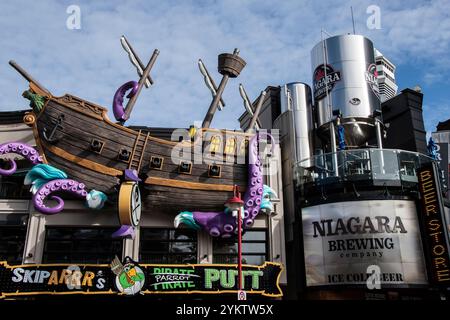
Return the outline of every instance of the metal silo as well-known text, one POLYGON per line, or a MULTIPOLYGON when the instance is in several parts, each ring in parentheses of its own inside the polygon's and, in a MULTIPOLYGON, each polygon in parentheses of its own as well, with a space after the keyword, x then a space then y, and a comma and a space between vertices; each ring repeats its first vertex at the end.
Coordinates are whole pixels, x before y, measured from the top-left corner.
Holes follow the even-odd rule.
POLYGON ((368 39, 360 35, 341 35, 328 38, 318 43, 311 51, 311 57, 313 77, 313 88, 314 98, 317 115, 318 134, 324 139, 329 141, 330 137, 329 130, 329 124, 333 119, 340 111, 341 117, 341 123, 344 127, 346 144, 350 147, 358 147, 364 145, 375 133, 375 125, 373 117, 374 110, 380 109, 380 105, 373 43, 368 39))
MULTIPOLYGON (((292 112, 291 119, 292 123, 288 123, 287 126, 292 128, 294 140, 293 150, 292 154, 296 162, 312 157, 313 143, 313 113, 311 89, 307 84, 299 82, 292 82, 281 87, 280 100, 281 110, 281 114, 290 111, 292 112)), ((283 131, 283 127, 279 129, 283 131)))

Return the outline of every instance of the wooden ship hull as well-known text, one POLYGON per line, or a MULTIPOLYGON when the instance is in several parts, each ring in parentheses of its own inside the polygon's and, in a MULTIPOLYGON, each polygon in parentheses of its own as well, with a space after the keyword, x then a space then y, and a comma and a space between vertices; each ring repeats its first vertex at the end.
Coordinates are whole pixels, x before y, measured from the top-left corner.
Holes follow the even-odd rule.
POLYGON ((25 116, 24 121, 32 126, 37 143, 45 162, 66 172, 69 177, 84 183, 88 189, 94 189, 106 193, 111 201, 115 202, 119 186, 126 169, 136 170, 141 181, 141 191, 143 204, 146 209, 175 213, 185 210, 223 211, 225 202, 233 195, 233 186, 238 185, 243 192, 247 184, 248 168, 245 157, 248 140, 252 135, 236 132, 207 129, 198 131, 194 141, 187 140, 182 142, 165 140, 151 136, 147 131, 130 129, 120 124, 110 121, 105 108, 68 94, 61 97, 56 97, 40 92, 47 97, 45 104, 38 114, 31 112, 25 116), (173 149, 182 146, 186 153, 183 158, 173 155, 173 149), (219 161, 215 169, 219 168, 220 172, 212 175, 211 168, 215 161, 219 161), (182 161, 189 165, 184 171, 180 169, 182 161), (196 163, 195 159, 201 159, 201 163, 196 163), (192 161, 185 161, 187 155, 192 161), (221 153, 224 148, 228 153, 221 153), (210 143, 215 139, 215 144, 210 143))

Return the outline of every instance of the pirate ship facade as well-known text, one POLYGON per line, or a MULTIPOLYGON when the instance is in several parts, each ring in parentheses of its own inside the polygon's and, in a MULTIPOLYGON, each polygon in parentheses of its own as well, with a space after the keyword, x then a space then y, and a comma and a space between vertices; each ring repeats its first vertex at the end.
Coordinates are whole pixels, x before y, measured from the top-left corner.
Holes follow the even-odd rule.
POLYGON ((208 140, 204 144, 201 137, 193 141, 171 141, 153 137, 147 132, 142 130, 136 131, 110 121, 107 115, 107 109, 70 95, 57 98, 50 96, 39 114, 26 114, 26 121, 32 125, 35 136, 46 162, 64 170, 71 177, 84 182, 89 189, 95 189, 111 196, 118 192, 118 187, 126 170, 136 171, 138 177, 144 182, 146 191, 145 202, 150 207, 160 207, 167 211, 186 210, 194 207, 204 210, 219 210, 233 191, 233 185, 239 185, 244 191, 247 180, 247 165, 237 160, 246 154, 245 144, 251 136, 232 132, 212 130, 201 130, 200 134, 208 140), (227 136, 229 154, 212 151, 214 156, 203 158, 204 150, 216 149, 216 144, 211 145, 211 140, 214 142, 227 136), (231 149, 231 145, 242 145, 241 156, 236 155, 235 147, 231 149), (185 154, 173 155, 174 148, 180 148, 185 154), (196 164, 193 159, 203 159, 201 164, 196 164), (185 196, 181 195, 182 190, 190 190, 185 196), (173 197, 175 187, 177 191, 177 197, 173 197))
MULTIPOLYGON (((0 145, 0 158, 9 159, 9 165, 0 164, 0 176, 9 177, 18 169, 15 160, 8 154, 18 154, 33 165, 25 177, 24 184, 30 184, 32 193, 28 232, 22 262, 30 264, 69 262, 74 263, 109 263, 114 255, 121 255, 125 262, 114 274, 119 278, 126 268, 131 270, 129 258, 146 263, 188 263, 189 268, 197 268, 194 263, 207 261, 217 263, 232 276, 238 266, 230 264, 238 261, 240 275, 253 265, 262 282, 252 289, 252 293, 276 297, 282 294, 278 284, 282 267, 280 263, 264 261, 281 259, 283 252, 282 209, 273 221, 270 214, 276 210, 272 201, 277 194, 267 185, 280 186, 279 173, 270 184, 270 178, 263 176, 262 168, 266 160, 260 155, 271 145, 271 153, 280 154, 271 134, 252 130, 259 127, 258 114, 265 99, 263 91, 253 112, 250 129, 245 132, 209 129, 216 110, 226 106, 221 96, 229 78, 237 77, 246 64, 237 51, 219 55, 219 68, 222 78, 218 87, 200 59, 199 67, 213 98, 200 128, 174 130, 172 137, 155 136, 148 127, 133 128, 125 126, 141 90, 154 84, 150 72, 160 51, 155 50, 147 65, 143 65, 126 39, 122 37, 121 42, 139 76, 139 81, 130 81, 121 86, 114 95, 112 109, 116 122, 108 118, 108 109, 70 94, 56 97, 15 62, 9 62, 29 83, 29 88, 22 95, 30 101, 31 110, 24 114, 23 121, 33 133, 35 144, 20 142, 7 142, 0 145), (107 229, 109 240, 89 240, 91 244, 80 252, 76 248, 77 258, 52 249, 52 233, 58 232, 84 238, 69 245, 66 236, 60 236, 54 245, 65 247, 64 252, 88 242, 83 234, 107 229), (249 265, 243 267, 232 246, 243 230, 249 235, 250 252, 242 252, 238 255, 249 259, 249 265), (88 208, 102 209, 101 214, 87 212, 75 198, 85 198, 88 208), (226 242, 220 244, 224 249, 218 249, 217 258, 213 254, 213 238, 226 242), (121 228, 112 234, 111 228, 117 228, 117 216, 110 213, 118 213, 121 228), (103 243, 111 243, 114 248, 104 250, 103 243), (277 230, 277 237, 272 237, 272 228, 277 230), (95 256, 85 250, 96 251, 95 256), (127 105, 123 105, 127 93, 127 105), (226 249, 228 255, 219 252, 226 249)), ((144 293, 161 293, 179 292, 172 285, 150 286, 146 289, 138 288, 144 293)), ((240 281, 235 281, 235 286, 225 283, 227 290, 211 287, 213 293, 234 293, 241 288, 240 281)), ((46 288, 37 291, 65 294, 66 288, 56 289, 46 288)), ((198 287, 198 293, 204 293, 204 285, 191 283, 189 288, 198 287)), ((242 87, 241 92, 248 109, 250 102, 242 87)), ((153 270, 154 265, 146 265, 143 270, 153 270)), ((98 279, 97 283, 106 281, 112 287, 111 280, 98 279)), ((0 274, 7 274, 0 263, 0 274)), ((0 212, 3 204, 0 199, 0 212)), ((115 288, 124 293, 119 286, 115 288)))
MULTIPOLYGON (((59 97, 54 96, 14 61, 10 61, 10 65, 26 78, 30 87, 22 96, 30 100, 31 111, 25 115, 24 122, 32 127, 40 155, 37 159, 30 159, 34 151, 27 151, 28 157, 34 164, 43 163, 28 175, 26 181, 32 184, 34 206, 46 215, 61 212, 64 202, 58 194, 66 192, 85 198, 90 207, 101 208, 105 199, 118 204, 119 215, 122 226, 114 235, 134 237, 134 229, 140 221, 141 204, 147 208, 169 213, 181 213, 175 220, 175 225, 186 224, 196 228, 204 227, 213 236, 231 236, 237 229, 236 222, 224 212, 224 205, 237 187, 245 193, 244 226, 251 226, 260 209, 264 197, 268 198, 274 192, 263 185, 262 164, 260 153, 260 134, 208 129, 217 109, 224 107, 222 95, 228 80, 239 75, 246 63, 239 55, 238 48, 231 54, 225 53, 218 56, 218 69, 222 76, 221 84, 217 87, 200 59, 199 66, 207 84, 213 94, 213 98, 200 129, 193 127, 183 135, 167 140, 154 137, 146 130, 134 130, 123 125, 129 119, 137 98, 143 88, 153 84, 150 72, 160 52, 156 49, 145 68, 126 39, 122 36, 121 41, 140 77, 139 82, 130 81, 121 86, 115 93, 113 101, 113 112, 117 122, 110 121, 105 108, 69 94, 59 97), (55 207, 47 207, 48 198, 58 201, 55 207), (128 92, 128 104, 123 106, 125 96, 128 92), (144 198, 141 202, 141 190, 144 198)), ((0 153, 30 150, 29 146, 7 144, 0 153)), ((258 114, 265 96, 264 90, 258 102, 250 129, 257 125, 258 114)), ((13 172, 13 168, 1 171, 5 174, 13 172)), ((263 135, 273 141, 270 134, 263 135)))

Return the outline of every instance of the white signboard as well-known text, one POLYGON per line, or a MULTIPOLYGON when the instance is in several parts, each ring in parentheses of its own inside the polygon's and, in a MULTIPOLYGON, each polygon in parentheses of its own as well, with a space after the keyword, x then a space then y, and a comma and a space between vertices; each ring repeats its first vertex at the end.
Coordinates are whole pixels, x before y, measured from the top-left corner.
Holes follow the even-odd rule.
POLYGON ((411 201, 399 200, 371 200, 367 201, 353 201, 325 204, 309 207, 302 209, 303 232, 307 286, 354 284, 367 284, 376 281, 383 285, 427 284, 427 278, 415 203, 411 201), (380 270, 374 273, 370 270, 380 270))

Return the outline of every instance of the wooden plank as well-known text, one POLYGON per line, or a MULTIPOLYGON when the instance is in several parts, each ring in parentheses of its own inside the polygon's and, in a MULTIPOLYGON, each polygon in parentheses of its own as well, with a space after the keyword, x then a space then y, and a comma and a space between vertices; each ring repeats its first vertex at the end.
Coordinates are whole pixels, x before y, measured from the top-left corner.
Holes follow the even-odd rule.
POLYGON ((75 163, 83 167, 91 170, 100 172, 107 175, 114 176, 119 176, 123 174, 123 172, 119 170, 99 164, 89 160, 85 159, 79 157, 69 153, 62 149, 52 145, 46 143, 42 141, 42 144, 44 148, 64 159, 75 163))
POLYGON ((143 204, 146 209, 159 211, 174 215, 182 211, 211 211, 220 212, 224 210, 224 203, 234 194, 231 192, 209 191, 186 189, 176 189, 176 192, 172 187, 152 185, 145 185, 144 191, 143 204))
MULTIPOLYGON (((181 150, 186 153, 186 157, 188 157, 192 159, 197 158, 203 159, 203 161, 214 162, 226 162, 227 159, 232 159, 234 164, 245 164, 247 160, 245 156, 225 156, 220 153, 216 153, 216 155, 212 156, 207 152, 203 153, 203 148, 197 147, 199 150, 193 148, 189 146, 183 146, 179 145, 177 151, 177 155, 181 150)), ((171 146, 154 141, 150 143, 146 149, 146 152, 159 154, 165 157, 169 157, 172 155, 172 151, 175 146, 171 146)))
MULTIPOLYGON (((165 159, 162 171, 145 169, 143 171, 144 174, 166 178, 175 178, 179 176, 181 180, 216 184, 245 184, 247 177, 247 169, 245 165, 240 165, 236 166, 230 165, 225 165, 221 166, 222 178, 212 178, 208 176, 208 164, 193 165, 192 176, 179 174, 178 171, 178 164, 172 164, 170 159, 165 159), (163 172, 167 172, 164 176, 163 172)), ((90 142, 86 141, 82 141, 83 133, 79 135, 75 136, 71 134, 66 134, 56 145, 67 152, 80 157, 120 170, 127 169, 127 164, 117 160, 117 155, 112 153, 105 148, 101 155, 90 151, 90 142), (104 154, 109 154, 109 158, 103 157, 104 154)), ((149 162, 146 158, 145 164, 149 162)), ((118 148, 120 146, 116 144, 118 148)))
MULTIPOLYGON (((221 177, 227 179, 246 179, 248 174, 248 170, 246 166, 238 166, 222 165, 218 164, 221 168, 221 177)), ((192 175, 204 177, 208 177, 209 164, 197 164, 193 163, 192 175)), ((169 158, 164 158, 164 163, 162 167, 162 171, 170 173, 178 172, 179 162, 174 162, 169 158)), ((156 170, 149 167, 149 161, 145 160, 141 172, 144 173, 155 171, 156 170)), ((153 156, 161 156, 155 154, 153 156)), ((160 169, 156 171, 161 171, 160 169)))
POLYGON ((79 167, 80 166, 74 166, 73 163, 67 162, 63 159, 62 159, 48 151, 47 152, 47 156, 51 164, 67 173, 68 177, 75 180, 82 182, 86 185, 88 189, 95 189, 107 193, 115 192, 114 187, 119 184, 119 179, 115 177, 103 175, 99 173, 79 167))
MULTIPOLYGON (((118 151, 114 152, 107 148, 106 147, 106 141, 101 153, 101 154, 91 151, 89 137, 85 134, 76 134, 72 128, 70 133, 66 131, 62 133, 63 137, 58 141, 53 144, 53 145, 62 149, 70 153, 95 162, 99 163, 108 167, 113 167, 117 169, 122 171, 127 168, 127 163, 118 160, 118 151)), ((41 129, 44 124, 43 122, 39 126, 41 129)), ((118 150, 120 149, 120 145, 116 144, 118 150)))
MULTIPOLYGON (((165 186, 174 188, 178 188, 196 190, 220 191, 226 191, 233 192, 233 185, 223 185, 215 184, 201 183, 184 181, 172 179, 167 179, 155 177, 148 177, 145 181, 146 184, 165 186)), ((241 190, 242 192, 244 188, 242 186, 241 190)))
MULTIPOLYGON (((146 149, 145 159, 149 159, 153 156, 157 156, 164 157, 166 163, 168 159, 169 164, 178 165, 180 160, 182 160, 182 158, 176 156, 172 158, 171 150, 170 149, 160 145, 149 143, 146 149)), ((226 163, 221 164, 224 173, 231 174, 235 171, 247 172, 247 164, 233 164, 224 162, 226 163)), ((202 164, 195 164, 194 163, 195 167, 203 168, 207 171, 208 165, 202 157, 199 158, 202 159, 202 164)), ((192 154, 186 156, 186 158, 194 160, 192 154)))
MULTIPOLYGON (((204 183, 216 185, 232 185, 236 184, 241 185, 247 185, 247 176, 231 176, 223 175, 219 178, 209 177, 208 174, 208 170, 200 170, 194 166, 190 175, 184 174, 178 172, 178 166, 172 165, 173 171, 169 171, 157 170, 152 169, 146 172, 145 173, 147 177, 155 177, 168 179, 173 180, 177 180, 189 182, 204 183)), ((163 165, 164 169, 168 169, 168 165, 163 165)))
MULTIPOLYGON (((64 140, 68 139, 72 145, 75 145, 83 149, 88 150, 90 149, 90 144, 93 138, 100 140, 105 143, 102 152, 100 156, 104 156, 110 160, 116 160, 119 151, 121 147, 129 147, 118 143, 115 140, 99 138, 98 136, 94 135, 88 135, 85 129, 81 129, 74 126, 66 126, 61 130, 64 135, 64 140)), ((40 118, 39 123, 39 127, 42 131, 45 126, 52 127, 52 121, 57 120, 47 115, 43 116, 45 117, 40 118)))
POLYGON ((61 114, 65 114, 65 123, 76 126, 80 128, 84 128, 89 127, 97 129, 93 132, 100 133, 107 133, 106 137, 107 139, 110 134, 109 139, 114 139, 121 143, 132 146, 135 139, 136 139, 137 134, 134 130, 131 134, 128 130, 124 130, 120 127, 113 126, 103 121, 95 119, 88 117, 83 114, 72 109, 65 108, 65 107, 55 103, 56 104, 50 105, 46 109, 46 113, 53 117, 53 118, 57 118, 61 114))

